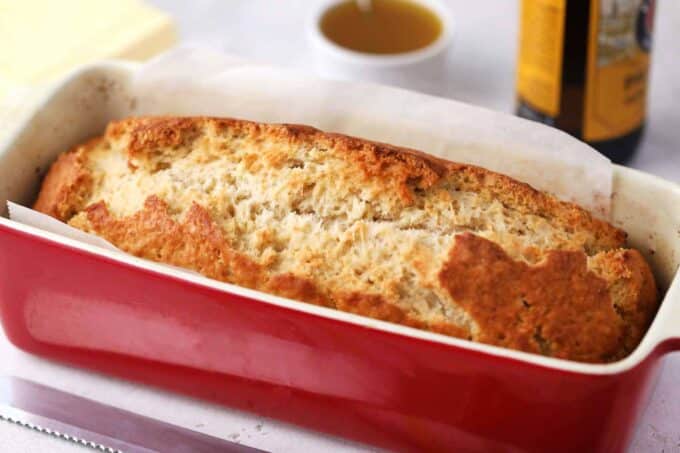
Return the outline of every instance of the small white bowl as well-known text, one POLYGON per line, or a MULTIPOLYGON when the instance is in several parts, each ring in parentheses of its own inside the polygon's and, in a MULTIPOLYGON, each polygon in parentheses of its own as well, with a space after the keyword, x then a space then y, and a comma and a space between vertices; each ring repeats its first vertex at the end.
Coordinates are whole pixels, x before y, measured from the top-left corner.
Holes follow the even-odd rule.
POLYGON ((320 25, 323 17, 329 9, 346 0, 327 0, 319 5, 310 16, 307 24, 308 36, 314 52, 316 72, 323 77, 344 80, 364 80, 434 93, 438 92, 440 87, 434 86, 441 82, 446 66, 447 54, 452 42, 454 27, 449 11, 441 0, 410 0, 431 10, 441 21, 442 31, 436 40, 423 48, 413 51, 396 54, 375 54, 359 52, 338 45, 325 36, 320 25))

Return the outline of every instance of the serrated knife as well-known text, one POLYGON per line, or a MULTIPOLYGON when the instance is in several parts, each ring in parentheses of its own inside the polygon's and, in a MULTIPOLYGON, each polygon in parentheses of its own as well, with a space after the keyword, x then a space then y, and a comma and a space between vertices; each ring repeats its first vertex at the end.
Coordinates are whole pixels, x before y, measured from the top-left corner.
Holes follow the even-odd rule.
POLYGON ((263 452, 258 450, 113 407, 19 378, 0 376, 0 420, 10 422, 96 450, 109 453, 190 452, 209 452, 246 453, 263 452))

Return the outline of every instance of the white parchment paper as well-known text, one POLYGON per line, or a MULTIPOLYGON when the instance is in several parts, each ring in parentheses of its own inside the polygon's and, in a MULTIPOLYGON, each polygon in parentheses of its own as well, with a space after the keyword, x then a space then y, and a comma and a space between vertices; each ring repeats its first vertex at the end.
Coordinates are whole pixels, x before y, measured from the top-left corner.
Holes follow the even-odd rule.
MULTIPOLYGON (((119 253, 124 254, 126 253, 101 237, 91 234, 70 226, 50 216, 12 202, 8 200, 7 205, 10 219, 37 228, 57 234, 94 246, 119 253)), ((197 272, 163 263, 157 263, 158 265, 194 275, 202 275, 197 272)))
POLYGON ((31 226, 57 234, 82 242, 108 250, 124 253, 119 249, 109 242, 102 238, 85 232, 72 227, 50 216, 38 212, 18 204, 8 201, 7 204, 10 219, 31 226))

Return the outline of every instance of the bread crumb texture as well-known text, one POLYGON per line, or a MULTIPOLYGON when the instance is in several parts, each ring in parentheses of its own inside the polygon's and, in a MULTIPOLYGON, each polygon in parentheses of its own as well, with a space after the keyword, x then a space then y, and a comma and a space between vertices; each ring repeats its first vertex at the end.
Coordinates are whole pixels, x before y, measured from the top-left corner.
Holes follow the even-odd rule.
POLYGON ((590 362, 607 362, 623 358, 636 347, 650 323, 658 304, 657 290, 649 267, 637 251, 624 248, 626 234, 574 205, 560 201, 508 177, 479 168, 440 160, 419 152, 295 125, 263 124, 231 119, 150 117, 111 122, 104 135, 61 155, 46 176, 35 208, 80 229, 100 235, 127 252, 148 259, 189 268, 212 278, 319 305, 461 338, 561 358, 590 362))

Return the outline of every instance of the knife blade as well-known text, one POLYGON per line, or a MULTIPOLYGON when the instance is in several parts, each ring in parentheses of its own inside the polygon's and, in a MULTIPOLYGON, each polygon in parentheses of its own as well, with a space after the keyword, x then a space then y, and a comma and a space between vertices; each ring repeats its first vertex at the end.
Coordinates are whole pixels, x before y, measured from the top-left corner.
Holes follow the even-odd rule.
POLYGON ((110 406, 20 378, 0 376, 0 420, 9 422, 83 446, 108 453, 133 453, 168 452, 174 453, 197 452, 255 453, 264 451, 231 442, 110 406))

